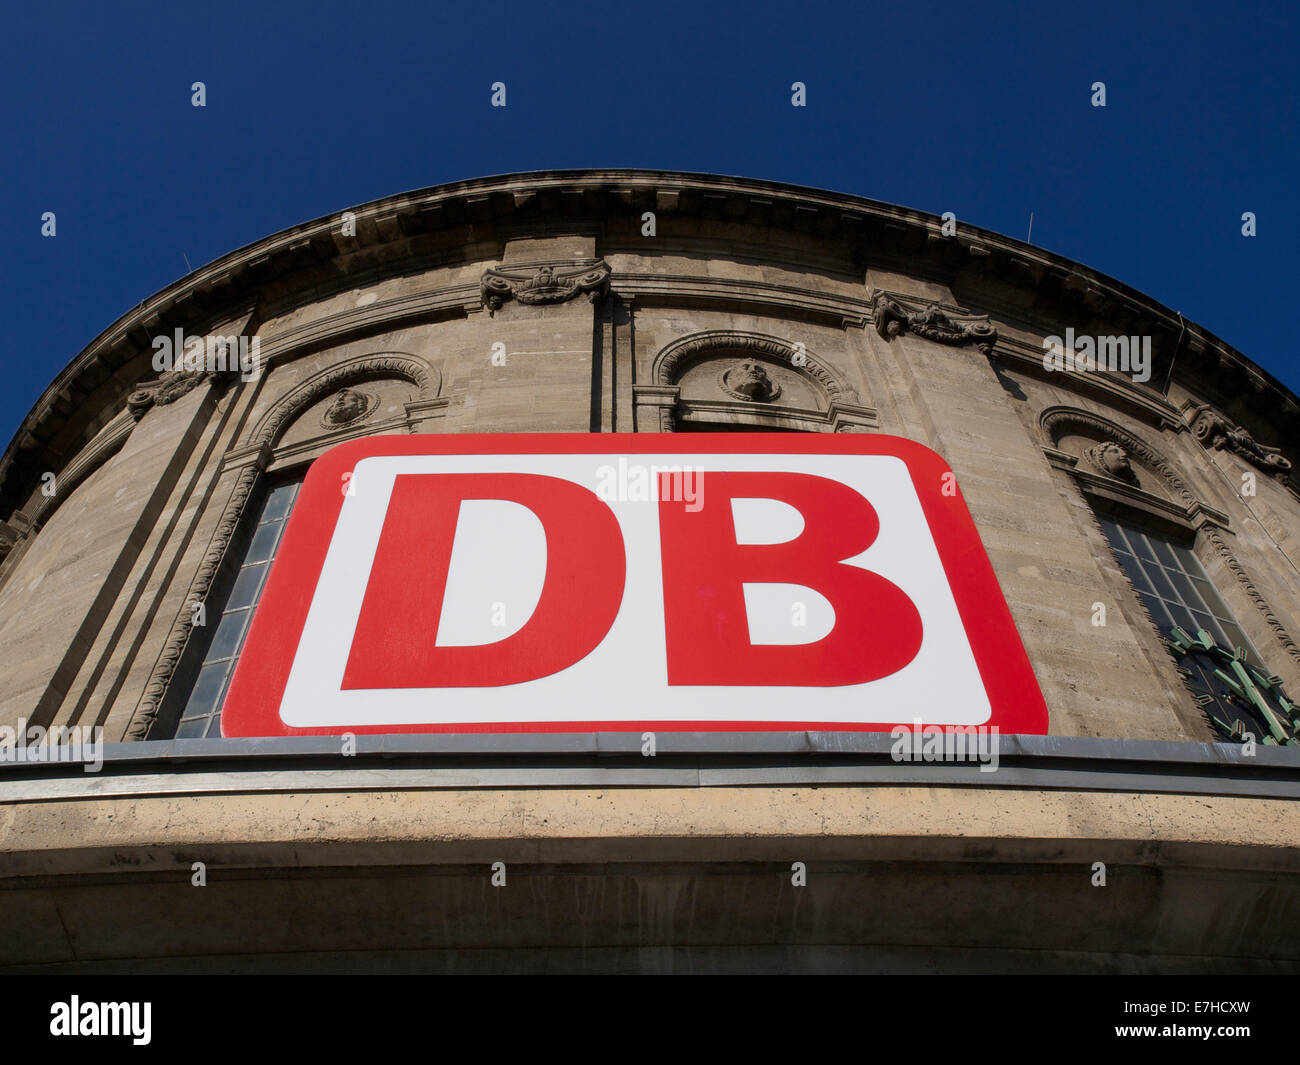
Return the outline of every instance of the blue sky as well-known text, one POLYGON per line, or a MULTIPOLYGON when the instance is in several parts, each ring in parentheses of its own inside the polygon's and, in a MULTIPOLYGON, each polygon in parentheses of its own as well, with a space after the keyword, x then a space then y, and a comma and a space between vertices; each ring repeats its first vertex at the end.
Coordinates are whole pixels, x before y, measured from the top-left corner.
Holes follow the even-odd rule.
POLYGON ((1206 326, 1300 392, 1300 363, 1292 320, 1296 299, 1297 7, 1190 3, 1030 5, 708 2, 391 3, 270 3, 29 5, 9 9, 0 54, 0 131, 4 145, 2 228, 4 343, 0 433, 5 443, 56 372, 121 313, 194 268, 289 225, 397 192, 477 176, 535 169, 628 166, 724 173, 807 184, 941 213, 1023 239, 1033 211, 1033 243, 1113 275, 1206 326), (508 107, 488 106, 494 81, 507 84, 508 107), (789 104, 793 81, 807 83, 808 107, 789 104), (1107 108, 1090 106, 1090 85, 1106 82, 1107 108), (57 237, 39 234, 44 211, 57 212, 57 237), (207 85, 207 107, 190 106, 190 85, 207 85), (1242 212, 1256 213, 1258 236, 1241 236, 1242 212))

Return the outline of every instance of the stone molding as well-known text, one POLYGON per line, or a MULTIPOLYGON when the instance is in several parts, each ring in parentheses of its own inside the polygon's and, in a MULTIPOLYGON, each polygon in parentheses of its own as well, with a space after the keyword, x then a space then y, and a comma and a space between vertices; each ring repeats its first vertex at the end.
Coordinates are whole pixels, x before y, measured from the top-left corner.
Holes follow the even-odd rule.
MULTIPOLYGON (((655 356, 651 372, 652 385, 633 385, 634 403, 639 411, 654 417, 657 410, 658 432, 675 432, 678 411, 715 410, 723 416, 737 414, 764 419, 758 425, 794 422, 828 431, 872 431, 878 426, 875 409, 859 404, 857 391, 829 368, 818 356, 779 337, 738 330, 722 329, 689 334, 668 344, 655 356), (734 401, 695 401, 684 405, 677 380, 691 367, 711 357, 728 357, 724 374, 742 360, 767 357, 807 380, 828 402, 825 410, 812 411, 771 405, 775 395, 762 402, 737 395, 734 401)), ((736 395, 724 385, 724 393, 736 395)))
POLYGON ((248 438, 250 444, 273 446, 283 432, 294 419, 315 404, 341 388, 367 380, 384 377, 398 377, 416 384, 421 399, 436 398, 441 390, 441 374, 417 356, 399 352, 358 356, 320 371, 280 398, 262 417, 248 438))
MULTIPOLYGON (((0 564, 4 563, 11 555, 15 548, 26 540, 32 532, 32 526, 22 511, 15 511, 9 521, 0 521, 0 564)), ((4 584, 7 573, 0 569, 0 588, 4 584)), ((13 558, 20 557, 21 553, 13 558)))
POLYGON ((673 387, 684 372, 697 362, 711 355, 729 354, 741 359, 747 355, 766 356, 780 362, 814 383, 829 401, 840 400, 852 404, 858 403, 857 392, 852 386, 842 382, 821 359, 807 350, 797 351, 792 343, 774 336, 737 330, 708 330, 683 337, 666 345, 655 357, 651 375, 654 385, 673 387), (795 362, 796 354, 802 361, 795 362))
MULTIPOLYGON (((129 411, 121 411, 99 431, 56 477, 58 490, 54 496, 47 497, 39 493, 33 496, 26 511, 15 513, 26 523, 20 537, 34 536, 76 487, 105 463, 123 447, 138 421, 129 411)), ((6 542, 4 536, 0 535, 0 561, 15 544, 6 542)))
POLYGON ((261 344, 262 366, 269 368, 321 347, 337 345, 347 338, 385 332, 413 322, 433 322, 482 313, 478 287, 473 284, 456 284, 380 300, 361 307, 353 307, 265 335, 261 344))
MULTIPOLYGON (((273 459, 265 472, 272 475, 291 470, 296 470, 320 457, 324 452, 343 443, 376 435, 400 435, 417 433, 419 423, 445 416, 449 401, 444 398, 430 401, 426 404, 407 404, 403 415, 378 421, 362 420, 345 427, 324 432, 289 445, 275 447, 273 459)), ((235 461, 227 461, 223 468, 237 468, 248 461, 246 453, 242 453, 235 461)))
POLYGON ((611 280, 611 291, 622 300, 647 306, 660 305, 673 306, 684 300, 694 305, 712 304, 728 309, 746 308, 780 316, 793 315, 803 319, 822 321, 838 329, 864 328, 870 319, 870 301, 793 285, 739 278, 677 273, 618 272, 611 280))
POLYGON ((229 545, 242 521, 245 510, 259 482, 268 455, 264 454, 262 461, 245 467, 240 474, 209 542, 207 550, 181 604, 140 700, 127 726, 125 738, 129 740, 143 740, 148 738, 156 720, 168 687, 193 633, 193 604, 205 601, 225 559, 229 545))
POLYGON ((710 421, 727 421, 739 416, 738 425, 753 425, 757 432, 767 428, 786 428, 812 432, 875 432, 880 427, 875 409, 856 405, 833 403, 827 411, 789 407, 772 407, 762 403, 720 401, 673 401, 673 405, 658 405, 652 400, 641 404, 641 410, 658 410, 660 432, 690 431, 689 415, 700 414, 710 421))
POLYGON ((1108 372, 1050 372, 1043 368, 1044 349, 1012 336, 999 336, 993 356, 1000 364, 1065 388, 1074 393, 1097 401, 1135 416, 1158 429, 1183 429, 1184 425, 1177 408, 1155 389, 1135 382, 1127 375, 1108 372))
MULTIPOLYGON (((679 299, 726 308, 749 307, 780 315, 792 314, 825 322, 836 328, 864 328, 869 318, 869 302, 775 283, 700 275, 630 273, 611 275, 610 292, 626 303, 639 302, 649 306, 659 301, 673 306, 679 299)), ((295 357, 301 352, 336 342, 339 337, 385 330, 412 321, 430 322, 482 312, 481 291, 477 285, 455 284, 351 308, 261 337, 262 364, 268 368, 295 357)))

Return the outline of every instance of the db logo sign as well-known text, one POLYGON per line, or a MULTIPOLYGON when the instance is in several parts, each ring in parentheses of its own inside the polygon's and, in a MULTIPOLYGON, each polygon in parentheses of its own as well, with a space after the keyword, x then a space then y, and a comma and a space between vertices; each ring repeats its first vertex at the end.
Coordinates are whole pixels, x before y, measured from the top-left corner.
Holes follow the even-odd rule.
POLYGON ((222 712, 227 737, 309 733, 674 730, 887 730, 895 724, 997 725, 1002 732, 1046 732, 1047 711, 1019 637, 953 476, 938 455, 911 441, 877 435, 607 434, 372 437, 340 446, 313 463, 287 526, 222 712))

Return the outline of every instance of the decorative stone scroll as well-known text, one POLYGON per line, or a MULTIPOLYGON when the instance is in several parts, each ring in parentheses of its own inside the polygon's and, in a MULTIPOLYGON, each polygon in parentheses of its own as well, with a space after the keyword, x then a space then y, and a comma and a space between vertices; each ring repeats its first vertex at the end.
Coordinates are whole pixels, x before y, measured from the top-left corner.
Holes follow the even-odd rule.
POLYGON ((991 354, 998 338, 997 330, 991 325, 987 316, 962 315, 956 316, 942 310, 933 302, 918 310, 909 310, 897 299, 882 290, 876 290, 872 297, 873 316, 878 334, 887 341, 908 332, 939 343, 955 346, 974 343, 987 355, 991 354))
POLYGON ((1227 450, 1240 456, 1276 478, 1285 485, 1292 486, 1293 463, 1281 454, 1281 449, 1259 444, 1244 427, 1234 425, 1208 405, 1191 403, 1184 406, 1184 417, 1196 439, 1208 449, 1227 450))
POLYGON ((212 380, 224 386, 239 376, 237 367, 227 371, 205 370, 167 370, 155 380, 141 383, 127 398, 127 407, 135 421, 139 421, 152 406, 169 404, 179 399, 200 385, 212 380))
POLYGON ((483 306, 492 314, 511 298, 524 305, 542 305, 563 303, 585 294, 592 304, 599 302, 608 292, 611 269, 603 259, 593 264, 575 267, 557 267, 546 264, 531 270, 489 269, 483 273, 480 287, 483 306))

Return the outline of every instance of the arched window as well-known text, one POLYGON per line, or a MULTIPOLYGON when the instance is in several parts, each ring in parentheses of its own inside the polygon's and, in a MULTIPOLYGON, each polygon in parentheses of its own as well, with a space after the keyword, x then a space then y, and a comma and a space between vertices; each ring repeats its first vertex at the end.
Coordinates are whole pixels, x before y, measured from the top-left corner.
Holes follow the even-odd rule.
POLYGON ((1262 661, 1262 656, 1241 628, 1196 557, 1190 541, 1173 537, 1137 522, 1099 513, 1098 520, 1116 557, 1152 621, 1174 653, 1187 684, 1217 730, 1225 738, 1243 740, 1248 733, 1257 740, 1287 743, 1295 737, 1284 696, 1262 661))
POLYGON ((1221 739, 1281 744, 1297 742, 1300 720, 1259 650, 1249 638, 1198 557, 1197 547, 1223 555, 1220 533, 1229 519, 1195 497, 1158 451, 1118 425, 1085 411, 1052 407, 1040 420, 1051 464, 1069 473, 1091 508, 1115 558, 1197 703, 1221 739))
POLYGON ((319 369, 273 403, 250 429, 232 456, 241 473, 209 546, 207 558, 194 577, 187 602, 173 626, 174 638, 160 659, 133 724, 132 738, 204 738, 220 736, 220 709, 246 636, 248 627, 305 470, 312 460, 343 441, 380 433, 428 431, 428 424, 445 415, 447 400, 439 395, 442 375, 436 368, 411 353, 386 351, 334 362, 327 352, 318 358, 319 369))
POLYGON ((879 426, 875 409, 861 404, 856 390, 803 342, 736 330, 713 330, 686 336, 666 346, 654 359, 650 383, 633 385, 639 431, 745 432, 762 431, 810 432, 871 431, 879 426))
POLYGON ((301 473, 277 479, 267 486, 258 505, 251 508, 246 522, 237 539, 231 543, 221 572, 204 607, 204 625, 195 629, 206 637, 189 642, 183 673, 179 670, 173 688, 179 693, 170 708, 173 716, 179 713, 174 735, 179 739, 220 737, 220 714, 226 691, 246 638, 250 620, 261 595, 301 483, 301 473))

